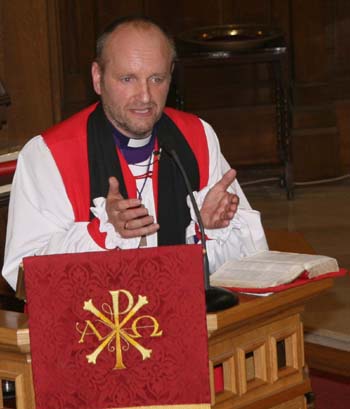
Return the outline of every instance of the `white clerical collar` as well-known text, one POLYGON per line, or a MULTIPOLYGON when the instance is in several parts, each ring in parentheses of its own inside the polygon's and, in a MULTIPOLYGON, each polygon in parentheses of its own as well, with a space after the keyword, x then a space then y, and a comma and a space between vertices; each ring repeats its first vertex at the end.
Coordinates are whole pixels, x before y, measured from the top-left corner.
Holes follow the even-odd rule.
POLYGON ((129 138, 129 142, 128 142, 127 146, 133 148, 137 148, 142 147, 146 145, 150 142, 152 135, 151 133, 148 137, 140 139, 129 138))

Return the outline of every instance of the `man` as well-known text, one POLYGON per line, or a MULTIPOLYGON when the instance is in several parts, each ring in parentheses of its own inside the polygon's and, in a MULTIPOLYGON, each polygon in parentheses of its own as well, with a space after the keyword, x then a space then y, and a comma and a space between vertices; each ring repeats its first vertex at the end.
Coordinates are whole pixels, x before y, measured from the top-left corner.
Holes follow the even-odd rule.
POLYGON ((20 153, 11 193, 3 275, 14 289, 16 285, 18 266, 24 256, 58 253, 95 251, 196 242, 196 218, 190 204, 186 201, 187 193, 182 177, 169 152, 168 143, 178 153, 189 176, 199 207, 208 238, 208 252, 211 270, 214 270, 228 258, 238 258, 267 247, 258 212, 252 210, 235 180, 235 171, 229 168, 220 151, 218 140, 210 125, 192 115, 164 107, 170 85, 175 55, 174 43, 157 25, 145 18, 127 18, 113 23, 98 40, 96 61, 92 65, 92 78, 95 91, 101 98, 101 103, 91 106, 29 141, 20 153))

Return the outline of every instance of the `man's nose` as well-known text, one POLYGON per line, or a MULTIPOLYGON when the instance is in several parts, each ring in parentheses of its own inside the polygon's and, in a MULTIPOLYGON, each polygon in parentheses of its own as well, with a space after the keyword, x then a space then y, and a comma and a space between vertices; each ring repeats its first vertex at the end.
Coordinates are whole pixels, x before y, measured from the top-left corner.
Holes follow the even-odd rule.
POLYGON ((149 84, 147 81, 142 81, 139 88, 139 96, 142 101, 142 102, 146 103, 150 101, 151 99, 151 94, 149 84))

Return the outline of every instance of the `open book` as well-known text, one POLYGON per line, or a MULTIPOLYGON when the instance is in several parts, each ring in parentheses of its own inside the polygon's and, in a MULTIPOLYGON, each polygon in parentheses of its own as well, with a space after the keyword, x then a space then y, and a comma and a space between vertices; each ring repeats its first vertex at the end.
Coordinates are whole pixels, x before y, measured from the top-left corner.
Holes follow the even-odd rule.
POLYGON ((249 288, 266 288, 273 287, 291 282, 305 272, 308 278, 313 278, 320 275, 338 271, 339 267, 336 259, 327 256, 273 251, 263 251, 251 256, 238 260, 228 261, 219 268, 210 278, 211 285, 215 286, 249 288))

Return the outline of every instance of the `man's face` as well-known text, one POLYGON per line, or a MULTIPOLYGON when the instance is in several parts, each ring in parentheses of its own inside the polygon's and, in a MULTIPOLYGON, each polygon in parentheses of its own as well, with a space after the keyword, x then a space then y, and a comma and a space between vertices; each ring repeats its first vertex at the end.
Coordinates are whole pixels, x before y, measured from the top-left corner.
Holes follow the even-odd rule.
POLYGON ((172 63, 172 52, 168 42, 162 33, 153 27, 135 27, 131 25, 126 25, 120 27, 107 38, 103 52, 103 67, 94 61, 92 68, 92 73, 94 89, 101 97, 105 113, 112 124, 126 136, 134 138, 144 138, 150 134, 154 125, 160 117, 164 108, 171 79, 172 63))

